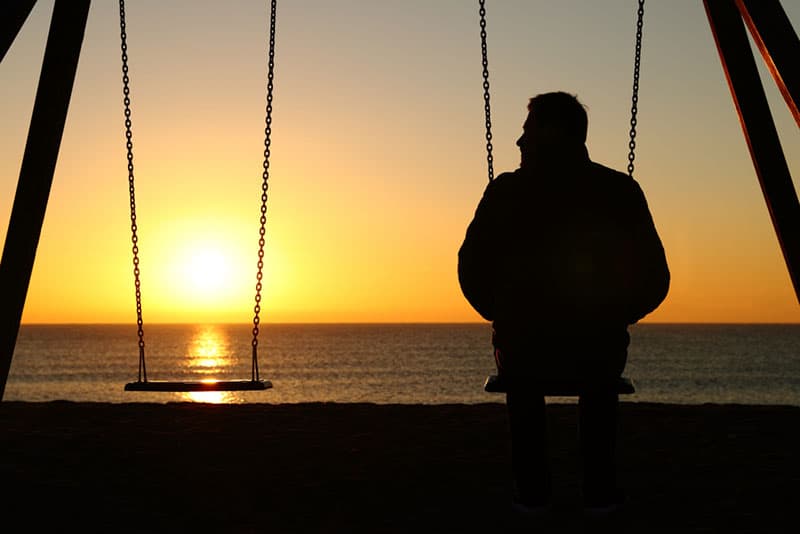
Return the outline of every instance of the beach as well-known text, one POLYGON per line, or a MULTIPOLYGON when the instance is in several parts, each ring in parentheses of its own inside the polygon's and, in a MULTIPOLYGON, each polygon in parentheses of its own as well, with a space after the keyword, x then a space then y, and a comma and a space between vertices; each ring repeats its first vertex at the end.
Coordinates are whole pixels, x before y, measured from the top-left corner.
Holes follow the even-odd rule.
POLYGON ((577 406, 549 405, 550 444, 555 496, 550 515, 534 524, 520 523, 510 512, 511 492, 507 419, 503 404, 404 405, 324 403, 218 405, 191 403, 143 404, 84 403, 61 401, 38 403, 0 402, 0 476, 4 486, 2 503, 5 532, 27 532, 48 529, 93 532, 499 532, 509 531, 582 532, 607 529, 616 532, 795 532, 800 478, 800 406, 621 404, 619 443, 619 474, 629 499, 621 514, 602 523, 583 519, 580 497, 580 462, 577 451, 577 406))

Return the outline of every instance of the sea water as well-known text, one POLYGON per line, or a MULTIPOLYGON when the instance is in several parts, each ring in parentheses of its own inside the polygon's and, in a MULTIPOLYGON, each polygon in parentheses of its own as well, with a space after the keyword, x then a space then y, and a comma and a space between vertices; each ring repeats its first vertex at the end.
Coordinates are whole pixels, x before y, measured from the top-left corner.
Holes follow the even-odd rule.
MULTIPOLYGON (((3 399, 34 401, 161 402, 184 401, 248 403, 329 402, 416 403, 420 404, 504 402, 503 395, 483 393, 484 378, 494 370, 488 324, 265 324, 259 339, 260 378, 272 381, 274 389, 255 392, 152 393, 123 392, 124 383, 137 380, 138 352, 136 325, 22 325, 3 399)), ((784 404, 800 406, 800 325, 644 324, 631 327, 631 342, 625 375, 633 379, 638 392, 624 399, 635 402, 784 404)), ((247 379, 251 378, 251 325, 145 325, 147 375, 150 380, 247 379)))

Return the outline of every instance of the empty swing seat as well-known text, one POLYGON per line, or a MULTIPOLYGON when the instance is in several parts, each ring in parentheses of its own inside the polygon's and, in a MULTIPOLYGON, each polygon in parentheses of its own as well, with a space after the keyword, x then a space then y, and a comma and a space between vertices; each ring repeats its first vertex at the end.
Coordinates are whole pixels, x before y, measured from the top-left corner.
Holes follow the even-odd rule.
MULTIPOLYGON (((619 394, 633 394, 635 389, 631 379, 620 377, 607 381, 588 381, 564 379, 546 380, 536 383, 532 383, 528 388, 539 390, 545 396, 578 396, 586 393, 614 391, 619 394)), ((490 393, 508 393, 508 382, 498 375, 489 375, 485 381, 484 390, 490 393)))
POLYGON ((272 388, 272 382, 258 379, 258 357, 257 352, 262 299, 261 294, 263 277, 267 196, 271 139, 274 53, 275 46, 276 0, 271 1, 269 32, 267 99, 263 168, 261 190, 260 224, 258 246, 258 267, 253 321, 252 358, 252 374, 250 379, 238 380, 152 381, 146 379, 141 294, 139 260, 140 241, 137 232, 136 200, 133 155, 130 86, 125 6, 125 0, 119 1, 121 51, 125 116, 125 124, 128 177, 128 185, 130 205, 131 236, 136 294, 139 358, 139 373, 136 381, 125 384, 124 391, 147 392, 201 392, 224 391, 262 391, 272 388))
POLYGON ((128 383, 124 386, 124 391, 158 392, 192 392, 215 391, 247 391, 264 390, 272 388, 272 383, 267 380, 211 380, 209 381, 140 381, 128 383))

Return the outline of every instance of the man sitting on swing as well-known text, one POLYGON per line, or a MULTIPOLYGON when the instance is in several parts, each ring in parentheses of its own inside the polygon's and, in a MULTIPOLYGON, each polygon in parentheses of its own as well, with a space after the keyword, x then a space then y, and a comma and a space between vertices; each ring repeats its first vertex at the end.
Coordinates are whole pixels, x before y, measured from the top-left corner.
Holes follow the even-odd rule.
MULTIPOLYGON (((665 254, 641 188, 631 177, 590 161, 585 145, 588 121, 584 106, 573 96, 563 92, 540 94, 530 100, 522 136, 516 141, 521 153, 520 169, 499 176, 487 186, 459 253, 458 275, 464 296, 482 317, 493 322, 493 341, 499 374, 508 385, 507 402, 511 431, 516 505, 522 509, 541 508, 550 501, 551 485, 547 455, 544 393, 536 387, 541 381, 563 379, 591 384, 612 381, 621 375, 627 359, 628 328, 661 304, 668 291, 669 275, 665 254)), ((583 496, 586 508, 609 508, 621 503, 622 495, 616 484, 615 449, 618 396, 614 390, 581 393, 579 404, 580 443, 584 464, 583 496)))

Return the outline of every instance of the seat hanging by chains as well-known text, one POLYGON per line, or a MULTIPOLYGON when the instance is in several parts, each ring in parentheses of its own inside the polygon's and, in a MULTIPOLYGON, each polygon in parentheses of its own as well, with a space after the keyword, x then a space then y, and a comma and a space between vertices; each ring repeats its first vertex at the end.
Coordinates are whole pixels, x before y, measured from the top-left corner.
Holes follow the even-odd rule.
MULTIPOLYGON (((542 394, 549 396, 574 396, 589 391, 612 390, 620 394, 633 394, 635 389, 630 379, 623 377, 619 377, 610 382, 591 383, 569 380, 546 381, 539 384, 542 394)), ((491 183, 494 179, 491 123, 490 90, 488 64, 487 31, 485 0, 479 0, 480 29, 485 118, 485 131, 488 179, 491 183)), ((630 127, 629 133, 630 137, 627 169, 629 176, 633 177, 635 156, 639 82, 643 31, 644 0, 638 0, 635 50, 630 127)), ((485 380, 484 391, 492 393, 507 392, 508 386, 498 375, 491 375, 485 380)))
POLYGON ((265 234, 269 179, 271 140, 276 16, 276 0, 271 0, 269 35, 267 87, 263 170, 262 175, 259 239, 252 338, 251 376, 249 380, 223 380, 177 381, 148 380, 145 359, 145 348, 142 312, 142 297, 140 275, 139 244, 135 195, 130 88, 125 10, 125 0, 119 0, 123 90, 124 98, 128 180, 129 187, 134 281, 136 301, 139 366, 137 381, 125 385, 125 391, 161 391, 165 392, 265 390, 273 387, 270 382, 259 378, 258 355, 264 260, 265 234))

